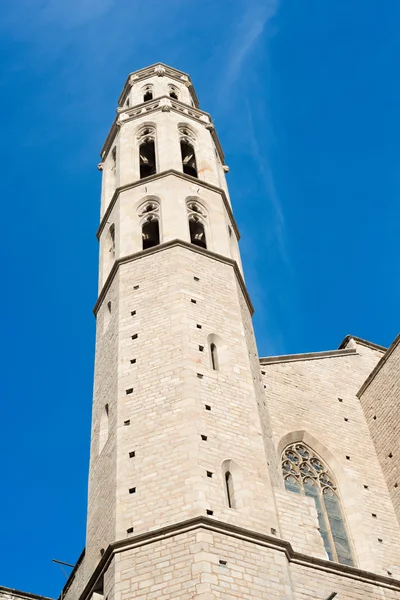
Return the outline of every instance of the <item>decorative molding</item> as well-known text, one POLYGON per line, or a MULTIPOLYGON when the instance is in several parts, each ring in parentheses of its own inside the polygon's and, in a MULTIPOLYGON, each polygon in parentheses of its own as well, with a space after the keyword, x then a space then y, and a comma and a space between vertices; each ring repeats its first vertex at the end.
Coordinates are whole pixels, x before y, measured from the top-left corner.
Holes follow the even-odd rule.
POLYGON ((119 197, 120 193, 139 186, 144 185, 151 181, 160 179, 169 175, 173 175, 185 180, 198 184, 199 186, 218 193, 222 196, 223 202, 238 242, 240 239, 240 234, 234 218, 232 210, 224 190, 207 182, 175 170, 174 169, 170 169, 125 185, 117 188, 114 193, 106 210, 102 218, 96 234, 97 238, 99 239, 103 229, 119 197))
POLYGON ((99 171, 103 171, 104 165, 104 164, 105 163, 102 162, 98 163, 97 167, 99 171))
MULTIPOLYGON (((310 556, 294 551, 290 543, 282 539, 203 516, 199 516, 191 519, 115 542, 109 545, 78 600, 88 600, 95 589, 97 583, 107 570, 116 555, 126 551, 170 538, 182 534, 199 530, 205 530, 271 549, 275 551, 284 553, 288 562, 297 565, 345 578, 398 592, 400 591, 400 581, 396 579, 357 568, 310 556)), ((68 580, 59 598, 60 600, 66 595, 64 591, 73 583, 68 580)))
POLYGON ((223 171, 226 173, 228 173, 230 170, 229 166, 225 165, 223 165, 223 171))
POLYGON ((22 599, 26 598, 30 600, 54 600, 48 597, 27 592, 21 591, 13 588, 9 588, 4 586, 0 586, 0 596, 4 595, 8 597, 8 598, 17 596, 22 599))
POLYGON ((126 123, 158 110, 163 111, 162 106, 164 106, 166 100, 174 112, 198 123, 201 123, 209 129, 221 161, 224 165, 225 158, 223 150, 211 118, 210 114, 200 110, 199 108, 192 107, 179 100, 171 100, 169 96, 161 96, 150 101, 133 106, 117 109, 117 115, 114 120, 101 150, 100 155, 104 160, 112 145, 117 131, 116 127, 121 125, 120 121, 122 120, 126 123), (179 106, 184 108, 184 110, 179 110, 179 106))
POLYGON ((161 77, 165 76, 166 72, 166 71, 165 67, 160 64, 154 68, 154 73, 158 74, 156 75, 161 77))
POLYGON ((276 356, 267 357, 263 357, 259 359, 261 365, 273 364, 285 362, 293 362, 313 360, 329 358, 335 358, 359 354, 356 349, 350 348, 318 352, 276 356))
POLYGON ((99 294, 98 298, 92 312, 96 315, 118 270, 120 265, 135 261, 153 254, 176 247, 181 247, 226 264, 232 266, 243 294, 251 316, 253 315, 254 309, 241 273, 237 265, 236 261, 224 256, 179 239, 177 239, 160 244, 146 250, 143 250, 116 260, 99 294))
POLYGON ((155 70, 156 67, 161 67, 165 69, 165 75, 182 84, 182 80, 189 90, 196 107, 199 107, 199 102, 194 88, 190 78, 187 74, 163 63, 156 63, 145 68, 129 74, 123 88, 118 100, 118 104, 121 106, 123 105, 130 88, 134 84, 150 77, 156 75, 155 70))

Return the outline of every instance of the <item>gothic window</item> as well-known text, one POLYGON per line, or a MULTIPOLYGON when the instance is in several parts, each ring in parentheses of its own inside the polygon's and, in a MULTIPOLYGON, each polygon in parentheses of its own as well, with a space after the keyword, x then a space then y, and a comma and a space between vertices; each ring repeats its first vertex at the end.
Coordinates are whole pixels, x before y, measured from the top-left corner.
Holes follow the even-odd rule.
POLYGON ((179 99, 179 93, 178 88, 172 85, 169 85, 169 96, 174 99, 177 100, 179 99))
POLYGON ((160 244, 159 212, 159 203, 154 200, 149 200, 140 207, 138 216, 142 218, 141 224, 142 246, 143 250, 156 246, 160 244))
POLYGON ((354 565, 349 542, 336 484, 328 469, 317 455, 303 443, 298 443, 287 446, 282 456, 282 468, 285 484, 285 488, 289 491, 313 498, 317 509, 320 533, 329 559, 347 565, 354 565))
POLYGON ((190 235, 190 239, 191 243, 206 249, 207 248, 204 221, 206 216, 204 211, 198 203, 194 201, 190 201, 187 205, 190 235))
POLYGON ((156 172, 155 140, 155 128, 152 126, 145 126, 139 133, 139 157, 140 177, 141 179, 155 174, 156 172))
POLYGON ((181 140, 181 151, 183 170, 184 173, 192 176, 198 178, 195 152, 193 146, 188 142, 181 140))
POLYGON ((180 125, 179 128, 182 163, 184 173, 192 176, 198 178, 197 165, 195 151, 194 147, 196 138, 194 133, 188 126, 184 125, 180 125))
POLYGON ((142 91, 143 93, 143 102, 145 102, 149 101, 153 99, 153 86, 149 85, 148 85, 144 87, 142 91))

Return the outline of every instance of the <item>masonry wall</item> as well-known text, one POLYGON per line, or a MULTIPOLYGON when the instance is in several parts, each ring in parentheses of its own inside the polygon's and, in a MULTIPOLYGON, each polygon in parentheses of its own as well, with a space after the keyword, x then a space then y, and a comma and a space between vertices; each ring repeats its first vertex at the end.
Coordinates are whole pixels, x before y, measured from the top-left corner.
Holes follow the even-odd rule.
MULTIPOLYGON (((360 386, 382 355, 380 351, 358 344, 353 355, 337 353, 330 357, 317 359, 277 360, 261 366, 264 376, 266 399, 270 412, 274 442, 279 454, 290 442, 303 441, 316 451, 327 464, 337 481, 357 566, 366 570, 398 576, 400 559, 398 542, 400 533, 389 493, 362 408, 356 394, 360 386)), ((286 529, 287 540, 296 539, 296 528, 291 532, 286 529)), ((289 498, 293 495, 289 492, 281 491, 289 498)), ((279 487, 283 491, 283 478, 279 487)), ((296 523, 295 510, 292 523, 296 523)), ((292 511, 288 505, 285 511, 292 511)))
POLYGON ((101 553, 115 538, 116 502, 116 467, 117 455, 118 393, 119 309, 119 275, 118 272, 97 315, 96 330, 96 346, 92 422, 88 500, 85 564, 86 581, 101 558, 101 553), (100 453, 99 434, 101 417, 105 409, 108 404, 109 419, 108 428, 108 437, 100 453), (111 314, 108 306, 111 302, 111 314))
POLYGON ((118 378, 116 539, 125 539, 133 527, 133 535, 211 511, 216 518, 267 531, 278 527, 257 409, 255 385, 260 386, 259 377, 255 383, 251 373, 248 343, 241 316, 240 291, 233 266, 207 256, 193 248, 177 246, 155 250, 120 266, 118 378), (239 501, 236 511, 228 507, 221 464, 226 460, 234 460, 241 472, 234 483, 239 501), (211 333, 217 335, 222 342, 219 371, 212 370, 208 337, 211 333))
POLYGON ((312 598, 325 599, 335 590, 341 600, 394 600, 400 598, 400 587, 388 579, 385 583, 378 583, 361 572, 324 561, 314 565, 295 556, 288 559, 284 547, 274 547, 273 541, 250 539, 240 535, 218 530, 218 524, 215 531, 201 528, 163 536, 149 544, 139 544, 135 547, 119 553, 115 556, 115 588, 114 600, 150 600, 157 598, 188 600, 245 599, 308 600, 312 598))
POLYGON ((388 351, 388 358, 384 357, 379 365, 379 369, 360 395, 360 400, 369 428, 396 513, 398 521, 400 522, 400 335, 388 351))

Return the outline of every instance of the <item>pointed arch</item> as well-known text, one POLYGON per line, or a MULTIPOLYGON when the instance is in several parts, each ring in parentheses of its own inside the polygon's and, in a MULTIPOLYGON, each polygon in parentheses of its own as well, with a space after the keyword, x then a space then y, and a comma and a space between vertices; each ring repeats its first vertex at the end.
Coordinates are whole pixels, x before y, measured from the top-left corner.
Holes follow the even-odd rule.
POLYGON ((319 525, 319 529, 329 560, 349 565, 354 566, 353 554, 348 534, 338 488, 336 481, 329 467, 318 453, 303 440, 295 442, 293 440, 282 450, 281 459, 282 473, 286 490, 312 498, 315 504, 319 525))
POLYGON ((147 102, 153 100, 154 96, 154 89, 152 85, 150 83, 142 88, 143 102, 147 102))
POLYGON ((180 141, 182 164, 183 172, 188 175, 198 178, 197 162, 196 157, 196 152, 195 148, 196 144, 196 136, 192 129, 187 124, 180 124, 178 126, 180 141))
POLYGON ((139 148, 139 169, 140 179, 156 174, 157 170, 156 157, 156 151, 155 138, 156 130, 154 124, 144 124, 139 130, 137 136, 139 148))
POLYGON ((186 203, 188 215, 188 219, 190 240, 191 243, 207 250, 206 221, 207 214, 203 206, 195 199, 188 199, 186 203))
POLYGON ((140 221, 140 230, 142 242, 142 249, 144 250, 156 246, 160 244, 160 205, 159 200, 153 197, 150 197, 140 204, 138 208, 138 214, 140 221))

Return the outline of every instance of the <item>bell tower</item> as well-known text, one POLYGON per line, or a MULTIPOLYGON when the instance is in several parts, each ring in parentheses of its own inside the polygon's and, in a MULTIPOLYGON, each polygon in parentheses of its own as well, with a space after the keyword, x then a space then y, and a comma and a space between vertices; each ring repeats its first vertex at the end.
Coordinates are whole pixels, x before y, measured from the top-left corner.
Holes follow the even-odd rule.
MULTIPOLYGON (((265 399, 251 320, 252 308, 243 279, 238 243, 239 235, 231 207, 226 181, 227 165, 210 115, 201 110, 189 76, 160 63, 130 74, 119 99, 117 114, 101 153, 102 188, 99 239, 99 294, 95 309, 97 324, 85 572, 88 580, 113 547, 120 549, 107 578, 108 596, 119 584, 124 556, 124 551, 143 539, 177 531, 196 522, 228 524, 269 534, 278 530, 268 464, 275 460, 266 454, 264 440, 270 436, 268 420, 259 418, 258 407, 265 399)), ((192 564, 177 538, 174 561, 192 564)), ((146 551, 155 557, 156 549, 149 540, 146 551)), ((195 577, 195 585, 205 585, 205 579, 195 577)), ((168 571, 158 575, 168 583, 168 571)), ((162 593, 168 597, 168 585, 162 593)))

